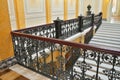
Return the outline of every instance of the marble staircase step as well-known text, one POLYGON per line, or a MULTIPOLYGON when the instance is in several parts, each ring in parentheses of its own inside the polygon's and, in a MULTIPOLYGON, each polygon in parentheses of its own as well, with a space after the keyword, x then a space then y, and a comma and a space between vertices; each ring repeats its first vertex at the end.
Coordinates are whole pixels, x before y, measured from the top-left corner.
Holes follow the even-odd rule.
POLYGON ((99 39, 93 38, 91 41, 95 42, 94 41, 96 42, 107 43, 111 44, 120 45, 120 41, 108 40, 103 39, 99 39))
POLYGON ((107 38, 105 37, 111 38, 120 39, 120 37, 119 37, 116 35, 112 36, 112 35, 103 34, 105 35, 99 34, 95 34, 95 36, 96 36, 100 37, 98 36, 102 37, 107 38))
POLYGON ((120 42, 120 39, 113 38, 109 37, 97 36, 92 37, 95 39, 99 39, 102 40, 100 39, 108 41, 109 40, 117 42, 120 42))

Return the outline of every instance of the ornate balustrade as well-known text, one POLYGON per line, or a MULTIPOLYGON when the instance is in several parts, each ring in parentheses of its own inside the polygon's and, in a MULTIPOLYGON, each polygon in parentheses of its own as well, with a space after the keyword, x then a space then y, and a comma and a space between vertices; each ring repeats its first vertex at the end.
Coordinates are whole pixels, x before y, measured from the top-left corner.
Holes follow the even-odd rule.
POLYGON ((78 29, 79 25, 78 27, 78 19, 76 18, 77 19, 72 19, 64 21, 61 22, 61 34, 62 36, 60 37, 64 39, 71 36, 79 32, 78 29))
POLYGON ((94 24, 98 26, 99 28, 100 23, 101 25, 102 18, 101 20, 102 15, 101 13, 98 15, 93 16, 95 15, 93 14, 89 16, 83 17, 85 16, 80 16, 77 18, 64 21, 59 19, 58 17, 57 20, 54 20, 54 23, 47 24, 43 25, 36 26, 24 29, 18 30, 14 31, 16 32, 19 32, 33 35, 46 37, 49 38, 55 38, 64 39, 73 35, 77 33, 81 32, 90 27, 93 27, 94 25, 94 24), (98 23, 99 25, 97 25, 98 23))
POLYGON ((73 19, 65 21, 60 20, 58 19, 54 21, 54 23, 34 27, 11 32, 13 40, 14 50, 15 56, 19 64, 24 66, 32 70, 42 74, 52 79, 59 80, 100 80, 104 79, 98 74, 102 74, 106 75, 107 79, 110 80, 119 80, 120 78, 120 72, 118 71, 120 64, 120 60, 119 55, 120 57, 120 51, 115 51, 94 46, 87 44, 83 44, 61 40, 80 32, 87 28, 90 28, 89 32, 85 34, 86 43, 88 43, 93 35, 93 26, 96 25, 99 27, 101 23, 101 14, 94 16, 94 14, 90 15, 92 16, 85 17, 79 16, 78 19, 73 19), (103 65, 106 63, 111 67, 108 69, 104 68, 101 73, 101 65, 103 65), (89 71, 92 71, 93 69, 95 74, 91 74, 91 76, 88 76, 89 71), (97 67, 93 67, 93 66, 94 65, 89 63, 88 59, 92 60, 92 63, 97 67), (77 59, 79 58, 80 60, 77 59))
POLYGON ((104 69, 101 73, 106 75, 110 80, 119 79, 120 79, 120 75, 119 71, 115 70, 120 66, 120 58, 117 56, 120 56, 120 52, 107 49, 103 49, 98 47, 86 44, 75 43, 61 40, 57 39, 48 38, 35 36, 29 34, 14 32, 12 32, 13 39, 14 45, 14 49, 16 58, 19 64, 20 64, 39 73, 43 74, 53 79, 64 80, 83 80, 88 79, 86 80, 91 80, 95 79, 96 80, 100 80, 99 73, 100 65, 104 65, 104 63, 108 63, 111 69, 110 70, 104 69), (95 69, 95 74, 91 76, 88 76, 85 74, 93 69, 95 69), (98 67, 95 68, 90 65, 87 61, 88 58, 92 60, 94 64, 98 67), (79 58, 77 57, 81 57, 83 58, 80 63, 80 61, 75 61, 79 58))
POLYGON ((45 25, 36 26, 24 29, 14 31, 17 32, 24 33, 33 35, 38 36, 40 36, 50 38, 56 38, 55 24, 53 23, 45 25))

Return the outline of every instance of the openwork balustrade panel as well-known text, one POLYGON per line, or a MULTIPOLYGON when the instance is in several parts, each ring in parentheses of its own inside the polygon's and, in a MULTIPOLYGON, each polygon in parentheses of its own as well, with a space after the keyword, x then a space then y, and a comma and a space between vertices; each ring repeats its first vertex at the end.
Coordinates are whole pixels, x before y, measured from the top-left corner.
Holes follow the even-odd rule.
POLYGON ((78 19, 70 19, 72 20, 67 20, 62 22, 61 25, 61 33, 62 37, 67 38, 65 37, 69 37, 79 32, 78 29, 79 28, 78 23, 78 19))
POLYGON ((76 79, 74 80, 119 80, 120 78, 120 56, 112 55, 111 55, 108 53, 96 51, 90 50, 86 50, 84 51, 83 52, 83 53, 75 64, 74 69, 75 74, 73 74, 77 77, 75 77, 76 79))
POLYGON ((82 29, 84 30, 90 27, 92 27, 92 19, 91 15, 87 17, 83 17, 83 25, 82 29))
POLYGON ((20 64, 35 71, 43 74, 54 79, 61 79, 66 80, 71 79, 72 75, 71 77, 72 73, 71 70, 74 64, 78 58, 80 54, 80 48, 76 48, 71 46, 58 43, 57 43, 53 41, 49 41, 39 40, 31 38, 20 36, 13 35, 14 49, 15 55, 18 62, 20 64))
POLYGON ((54 23, 50 23, 52 24, 38 26, 31 28, 30 28, 23 30, 19 31, 22 33, 31 34, 32 35, 46 37, 51 38, 55 38, 56 37, 55 24, 54 23))
MULTIPOLYGON (((111 55, 111 53, 108 49, 108 51, 104 51, 106 50, 100 48, 100 49, 95 47, 83 44, 80 44, 58 40, 46 38, 34 36, 26 35, 25 34, 20 36, 20 34, 16 33, 14 34, 13 35, 14 49, 16 58, 19 64, 20 64, 35 71, 39 73, 41 73, 53 79, 62 80, 119 80, 120 78, 120 57, 114 54, 115 55, 111 55), (105 68, 105 66, 108 66, 108 68, 105 68)), ((117 51, 116 54, 118 54, 117 51)))

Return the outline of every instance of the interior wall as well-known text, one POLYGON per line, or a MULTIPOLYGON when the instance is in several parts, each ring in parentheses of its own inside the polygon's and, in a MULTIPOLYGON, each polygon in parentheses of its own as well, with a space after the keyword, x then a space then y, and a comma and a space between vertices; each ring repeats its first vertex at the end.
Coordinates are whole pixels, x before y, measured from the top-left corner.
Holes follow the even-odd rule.
MULTIPOLYGON (((9 8, 9 15, 8 15, 8 11, 6 12, 3 11, 3 12, 0 12, 0 16, 1 18, 0 18, 0 26, 2 26, 2 27, 0 27, 0 30, 2 30, 2 31, 0 31, 0 34, 2 34, 0 35, 0 45, 3 45, 0 47, 0 51, 2 51, 3 50, 3 52, 0 52, 0 57, 3 56, 7 57, 11 55, 11 52, 13 56, 13 53, 11 48, 12 48, 12 41, 11 41, 12 40, 10 35, 10 32, 12 27, 12 30, 15 30, 18 29, 16 26, 18 24, 16 23, 16 17, 15 17, 15 14, 17 14, 17 13, 15 13, 15 8, 14 8, 15 6, 14 6, 14 0, 0 0, 0 1, 3 1, 3 2, 6 1, 8 3, 8 5, 5 3, 5 5, 3 3, 0 2, 0 8, 1 10, 0 11, 2 11, 4 8, 9 8), (4 16, 6 15, 6 16, 9 16, 9 17, 7 17, 8 18, 10 17, 10 22, 9 22, 9 19, 6 19, 4 16), (4 12, 5 14, 3 17, 2 13, 4 12), (10 25, 10 22, 11 22, 11 25, 10 25), (3 8, 3 6, 5 7, 3 8), (8 56, 6 56, 7 54, 8 56), (4 37, 6 37, 4 38, 4 37), (2 20, 3 19, 3 20, 2 20), (5 19, 6 19, 6 20, 5 19), (8 23, 8 24, 7 23, 8 23), (4 30, 3 30, 4 29, 4 30), (6 43, 7 42, 7 43, 6 43)), ((46 0, 24 0, 24 4, 23 5, 24 5, 24 12, 25 12, 25 21, 27 22, 25 24, 27 25, 25 27, 30 27, 36 25, 46 24, 46 19, 47 19, 47 16, 46 16, 46 3, 45 3, 46 0)), ((67 4, 65 4, 65 5, 67 5, 67 9, 66 10, 67 10, 67 19, 75 18, 76 17, 76 9, 80 9, 78 10, 79 11, 79 16, 80 14, 83 14, 83 15, 86 14, 87 6, 89 4, 92 5, 94 11, 95 10, 95 12, 97 13, 97 11, 99 11, 100 10, 100 7, 98 8, 98 5, 96 4, 96 0, 93 1, 93 0, 79 0, 79 8, 76 8, 76 2, 77 0, 67 0, 67 4), (93 6, 94 6, 94 7, 93 6)), ((62 19, 63 20, 65 14, 64 14, 64 2, 65 0, 50 0, 50 3, 49 4, 51 4, 51 7, 49 8, 50 10, 49 10, 50 11, 50 14, 49 17, 53 18, 51 19, 52 21, 51 22, 57 18, 57 17, 60 17, 60 19, 62 19)), ((99 1, 101 1, 101 0, 97 0, 98 3, 99 3, 99 1)), ((5 9, 6 10, 6 9, 5 9)))
POLYGON ((103 19, 107 19, 107 13, 108 15, 107 11, 108 13, 108 9, 109 1, 111 0, 103 0, 102 5, 103 18, 103 19))
POLYGON ((116 9, 115 16, 120 16, 120 0, 117 0, 117 4, 116 9))
POLYGON ((92 0, 84 0, 84 16, 88 15, 86 14, 87 10, 87 6, 90 5, 91 5, 91 8, 93 8, 92 5, 92 0))
POLYGON ((76 0, 72 1, 74 0, 68 0, 68 19, 76 18, 75 17, 75 13, 76 7, 76 0))
MULTIPOLYGON (((35 25, 46 24, 46 8, 45 4, 46 6, 45 0, 24 0, 24 5, 25 9, 24 7, 25 15, 26 27, 30 27, 35 25)), ((64 18, 64 0, 50 0, 51 8, 50 6, 51 12, 50 11, 51 15, 51 17, 50 15, 52 21, 51 21, 52 23, 54 19, 55 20, 58 17, 63 20, 64 18)), ((79 13, 78 12, 79 16, 81 14, 86 15, 87 7, 87 6, 89 3, 92 7, 92 11, 93 9, 94 13, 98 13, 99 6, 98 5, 100 0, 79 0, 79 9, 78 7, 79 11, 78 9, 79 13)), ((72 1, 74 0, 67 0, 67 7, 68 7, 67 11, 68 9, 67 13, 68 11, 67 15, 67 19, 75 18, 76 17, 75 13, 76 15, 76 0, 72 1)), ((15 14, 13 0, 8 0, 9 8, 11 22, 12 30, 16 30, 17 28, 16 29, 15 14)))
POLYGON ((52 23, 54 19, 55 21, 57 18, 58 17, 63 20, 64 18, 63 14, 64 16, 64 7, 63 3, 64 5, 64 0, 51 0, 51 10, 52 16, 51 14, 52 19, 52 23))
POLYGON ((45 15, 46 11, 45 8, 46 10, 45 5, 45 0, 24 0, 25 12, 26 26, 27 27, 33 26, 36 25, 45 24, 46 22, 46 13, 45 15))
POLYGON ((93 2, 94 6, 93 5, 94 10, 94 13, 98 14, 99 12, 99 8, 100 2, 99 4, 100 0, 94 0, 94 4, 93 2))
POLYGON ((11 28, 9 14, 7 0, 0 0, 0 61, 9 57, 13 56, 13 52, 12 41, 10 33, 11 32, 11 28))
POLYGON ((12 31, 13 30, 16 30, 17 29, 16 24, 15 12, 14 9, 15 9, 14 6, 14 0, 8 0, 8 5, 10 18, 12 31))

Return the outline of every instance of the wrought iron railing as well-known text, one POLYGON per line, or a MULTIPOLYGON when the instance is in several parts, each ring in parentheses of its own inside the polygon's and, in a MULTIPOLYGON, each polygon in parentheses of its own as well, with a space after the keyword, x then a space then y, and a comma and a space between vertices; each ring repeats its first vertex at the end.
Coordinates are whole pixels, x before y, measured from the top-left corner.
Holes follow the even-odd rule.
POLYGON ((54 23, 47 24, 43 25, 36 26, 28 28, 15 31, 15 32, 19 32, 33 35, 37 36, 41 36, 49 38, 55 38, 64 39, 73 35, 77 33, 81 32, 90 27, 94 27, 92 26, 97 25, 99 27, 101 23, 102 19, 101 20, 102 15, 101 13, 99 14, 94 16, 94 14, 91 15, 86 17, 80 16, 77 18, 72 19, 64 21, 59 19, 58 17, 55 21, 54 19, 54 23))
MULTIPOLYGON (((96 26, 100 26, 101 22, 101 16, 102 14, 99 15, 99 20, 92 15, 87 17, 86 18, 81 16, 77 19, 73 19, 65 21, 58 20, 51 24, 39 26, 39 27, 30 28, 16 31, 13 31, 12 34, 14 49, 15 56, 19 64, 24 66, 32 70, 42 74, 54 80, 119 80, 120 78, 120 73, 119 69, 120 63, 120 51, 116 51, 98 47, 87 44, 83 44, 65 41, 60 39, 63 39, 77 33, 83 31, 81 30, 86 29, 83 27, 91 27, 90 32, 91 33, 85 34, 90 36, 87 38, 86 36, 86 39, 91 38, 93 35, 89 35, 91 34, 94 25, 98 24, 99 23, 100 24, 96 26), (109 68, 103 68, 101 71, 101 65, 106 65, 104 66, 109 65, 109 68), (94 74, 91 74, 90 71, 94 71, 94 74), (52 36, 49 36, 49 31, 52 36), (90 64, 90 62, 94 63, 95 64, 90 64), (67 37, 61 37, 65 35, 67 37), (101 75, 101 74, 105 76, 101 76, 101 75), (96 18, 97 20, 95 23, 96 18)), ((85 42, 89 42, 90 39, 85 42)))
POLYGON ((33 35, 38 36, 40 36, 50 38, 56 38, 55 24, 53 23, 45 25, 36 26, 24 29, 18 30, 16 32, 24 33, 33 35))
POLYGON ((64 38, 69 37, 79 32, 78 29, 79 28, 78 23, 78 19, 71 19, 69 20, 68 20, 61 22, 61 35, 63 35, 63 37, 61 38, 66 39, 64 38))
POLYGON ((34 36, 33 36, 29 34, 20 33, 16 32, 12 32, 13 39, 14 45, 14 49, 16 58, 18 61, 18 63, 24 66, 37 72, 45 75, 53 79, 62 80, 103 80, 104 78, 98 75, 101 74, 105 74, 108 79, 109 80, 119 80, 120 78, 120 72, 118 71, 120 64, 120 51, 115 51, 92 46, 93 45, 84 44, 69 42, 61 40, 49 38, 34 36), (98 72, 101 71, 101 65, 107 64, 105 63, 109 64, 110 69, 103 69, 101 73, 98 72), (93 69, 95 74, 93 74, 90 76, 87 75, 87 72, 91 71, 93 69), (95 63, 93 64, 97 67, 92 67, 94 66, 88 63, 90 63, 87 59, 93 60, 90 62, 95 63), (77 61, 78 57, 82 59, 77 61))

